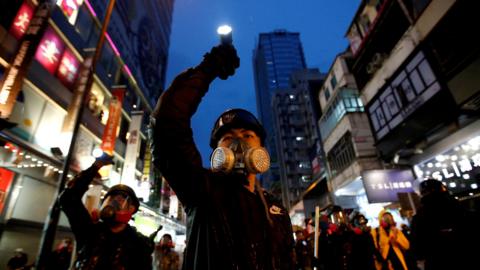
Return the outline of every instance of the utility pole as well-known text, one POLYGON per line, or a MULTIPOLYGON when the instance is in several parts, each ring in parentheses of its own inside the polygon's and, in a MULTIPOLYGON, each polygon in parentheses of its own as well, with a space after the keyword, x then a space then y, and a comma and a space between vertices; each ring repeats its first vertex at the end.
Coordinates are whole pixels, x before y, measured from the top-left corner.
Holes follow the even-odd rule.
POLYGON ((51 253, 61 211, 58 198, 64 189, 66 183, 71 161, 72 160, 75 143, 79 130, 85 102, 86 99, 93 83, 96 66, 101 54, 105 39, 105 35, 109 22, 116 0, 110 0, 102 26, 99 38, 97 42, 88 77, 84 90, 82 94, 81 103, 76 114, 74 117, 74 128, 68 152, 63 164, 63 172, 59 175, 58 187, 53 204, 50 208, 49 213, 45 222, 38 255, 36 262, 36 270, 42 270, 46 269, 46 265, 51 253))

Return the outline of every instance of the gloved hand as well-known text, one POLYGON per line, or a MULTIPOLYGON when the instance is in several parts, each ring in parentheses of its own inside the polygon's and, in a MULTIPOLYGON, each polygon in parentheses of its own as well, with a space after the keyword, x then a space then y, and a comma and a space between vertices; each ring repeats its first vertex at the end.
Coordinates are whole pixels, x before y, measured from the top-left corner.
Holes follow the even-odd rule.
POLYGON ((225 80, 230 76, 231 76, 235 73, 235 69, 239 67, 240 63, 240 59, 237 55, 236 49, 230 44, 224 44, 213 47, 210 52, 206 53, 203 60, 198 67, 211 76, 212 80, 216 77, 218 77, 223 80, 225 80))

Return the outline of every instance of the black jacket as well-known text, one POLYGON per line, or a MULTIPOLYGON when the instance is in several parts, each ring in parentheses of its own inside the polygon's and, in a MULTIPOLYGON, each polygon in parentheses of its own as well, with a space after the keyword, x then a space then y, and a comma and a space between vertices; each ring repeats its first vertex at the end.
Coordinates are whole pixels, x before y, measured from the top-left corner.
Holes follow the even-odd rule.
POLYGON ((134 228, 128 225, 126 229, 118 233, 112 233, 109 227, 102 222, 94 223, 90 215, 82 203, 81 199, 97 172, 97 168, 92 167, 82 172, 72 180, 71 185, 64 191, 60 197, 61 206, 67 217, 76 239, 78 255, 73 269, 92 270, 108 269, 117 270, 127 270, 131 269, 140 270, 152 269, 151 256, 153 249, 153 243, 146 237, 137 232, 134 228))
MULTIPOLYGON (((156 168, 160 170, 184 206, 187 216, 187 244, 183 269, 196 270, 219 269, 223 270, 236 269, 252 269, 257 266, 241 266, 247 262, 255 262, 254 255, 242 256, 237 252, 239 243, 233 239, 238 239, 237 223, 235 221, 236 210, 239 204, 237 199, 244 188, 240 182, 228 175, 220 173, 215 173, 202 167, 201 157, 194 143, 190 122, 203 96, 207 91, 211 78, 198 68, 188 70, 177 77, 168 90, 163 93, 151 118, 150 138, 154 164, 156 168)), ((262 190, 263 203, 261 209, 266 221, 270 219, 271 225, 267 222, 265 243, 268 247, 265 260, 270 263, 265 269, 293 269, 294 265, 292 259, 294 244, 291 223, 287 211, 279 204, 275 203, 267 193, 262 190)))

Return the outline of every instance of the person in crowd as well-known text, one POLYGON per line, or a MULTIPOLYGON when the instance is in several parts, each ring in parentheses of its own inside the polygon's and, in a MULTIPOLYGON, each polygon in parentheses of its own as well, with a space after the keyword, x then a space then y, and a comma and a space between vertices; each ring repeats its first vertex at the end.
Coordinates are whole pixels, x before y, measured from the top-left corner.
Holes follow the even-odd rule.
POLYGON ((8 261, 7 264, 7 269, 10 270, 24 270, 29 269, 31 268, 27 265, 28 261, 28 256, 26 252, 21 248, 16 248, 13 255, 8 261))
POLYGON ((61 240, 61 241, 57 248, 53 251, 49 260, 47 269, 52 270, 68 270, 70 267, 73 249, 74 248, 73 241, 70 237, 66 237, 61 240))
POLYGON ((397 228, 393 215, 388 211, 382 210, 379 214, 379 218, 380 226, 371 231, 375 246, 376 268, 379 270, 408 270, 404 255, 404 251, 410 249, 410 243, 402 232, 402 231, 397 228))
POLYGON ((375 270, 375 260, 374 256, 375 252, 375 247, 371 233, 371 229, 368 225, 368 219, 362 214, 358 213, 353 216, 351 223, 353 233, 351 242, 352 248, 350 259, 350 262, 352 266, 350 269, 367 270, 375 270))
POLYGON ((82 172, 72 179, 60 197, 60 204, 68 219, 77 244, 78 254, 73 269, 123 269, 127 270, 131 269, 140 270, 152 268, 151 255, 153 251, 153 245, 149 239, 138 232, 132 227, 128 223, 132 216, 139 208, 139 200, 131 187, 120 184, 111 187, 105 195, 99 213, 100 218, 99 222, 94 222, 81 200, 91 182, 96 176, 101 167, 113 163, 112 158, 107 156, 97 159, 92 166, 82 172))
POLYGON ((352 246, 352 241, 353 233, 348 223, 348 217, 341 206, 333 205, 328 212, 328 220, 323 219, 320 223, 321 229, 319 239, 319 248, 317 265, 320 269, 339 270, 347 270, 352 269, 353 266, 351 262, 352 246))
POLYGON ((179 270, 180 268, 179 261, 180 263, 180 257, 178 253, 174 249, 175 246, 171 234, 164 234, 161 238, 159 242, 155 247, 154 258, 154 269, 159 270, 179 270))
POLYGON ((477 255, 476 249, 471 248, 472 243, 479 243, 479 228, 478 215, 468 211, 448 192, 446 187, 442 182, 435 179, 428 179, 420 183, 421 205, 412 219, 411 228, 411 234, 413 252, 420 265, 426 270, 449 269, 474 269, 478 268, 477 255))
POLYGON ((177 76, 169 88, 162 94, 152 115, 149 135, 155 168, 161 172, 177 195, 184 207, 187 215, 187 244, 184 257, 183 270, 232 269, 294 269, 294 244, 292 227, 287 210, 260 186, 257 176, 268 170, 270 161, 268 153, 264 147, 266 133, 263 127, 253 114, 243 109, 235 109, 227 110, 218 117, 211 132, 210 145, 212 149, 210 170, 203 167, 200 154, 194 142, 191 126, 191 120, 213 80, 218 77, 224 80, 233 75, 240 62, 235 49, 232 44, 224 44, 213 47, 198 66, 191 68, 177 76))
POLYGON ((306 229, 297 229, 295 232, 295 243, 296 265, 296 270, 313 270, 313 256, 314 258, 313 250, 314 246, 313 239, 308 233, 306 229))

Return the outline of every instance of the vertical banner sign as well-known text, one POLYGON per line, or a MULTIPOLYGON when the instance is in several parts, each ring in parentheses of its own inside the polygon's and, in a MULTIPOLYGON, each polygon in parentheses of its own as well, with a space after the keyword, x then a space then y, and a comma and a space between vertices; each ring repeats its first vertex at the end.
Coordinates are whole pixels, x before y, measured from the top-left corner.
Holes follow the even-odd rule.
POLYGON ((48 19, 54 4, 52 0, 48 0, 39 4, 29 24, 25 34, 19 45, 18 49, 11 64, 6 70, 4 75, 0 82, 0 118, 8 118, 12 111, 18 94, 22 86, 24 78, 32 61, 38 46, 48 24, 48 19))
POLYGON ((151 169, 151 152, 149 144, 147 142, 144 158, 144 166, 143 168, 141 181, 145 182, 149 182, 150 181, 151 169))
POLYGON ((16 15, 12 24, 8 32, 18 40, 20 40, 25 34, 32 18, 34 13, 34 8, 31 6, 25 1, 24 1, 16 15))
POLYGON ((76 84, 74 88, 72 99, 67 110, 67 114, 64 121, 62 129, 62 133, 72 133, 74 128, 75 120, 77 116, 80 107, 82 96, 84 91, 86 91, 86 86, 89 75, 91 71, 92 61, 92 57, 87 57, 84 61, 77 79, 76 84))
POLYGON ((125 85, 120 87, 115 87, 112 90, 112 99, 110 103, 108 120, 105 127, 102 139, 102 143, 100 147, 104 152, 112 156, 114 151, 115 146, 115 142, 117 135, 117 129, 120 122, 123 99, 125 92, 125 85))
POLYGON ((131 122, 129 128, 129 137, 127 143, 124 164, 122 172, 121 182, 131 186, 135 185, 135 175, 137 155, 140 144, 141 137, 140 136, 140 130, 144 111, 133 111, 131 117, 131 122))
POLYGON ((1 215, 5 204, 7 195, 9 191, 10 186, 13 180, 15 173, 9 170, 2 168, 0 168, 0 215, 1 215))

